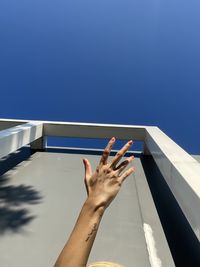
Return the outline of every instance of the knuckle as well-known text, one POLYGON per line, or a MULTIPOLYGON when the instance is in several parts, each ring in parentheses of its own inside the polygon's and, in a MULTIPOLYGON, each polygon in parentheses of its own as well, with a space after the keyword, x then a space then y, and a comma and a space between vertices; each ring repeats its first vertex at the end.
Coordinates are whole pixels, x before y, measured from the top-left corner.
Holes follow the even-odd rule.
POLYGON ((118 178, 118 176, 116 172, 113 176, 114 178, 118 178))
POLYGON ((104 152, 104 156, 107 156, 109 153, 109 149, 105 149, 104 152))
POLYGON ((105 166, 105 170, 104 168, 105 172, 106 173, 111 173, 113 171, 112 166, 109 165, 105 166))
POLYGON ((124 175, 126 178, 129 174, 129 172, 127 171, 126 172, 125 170, 124 175))
POLYGON ((112 171, 113 170, 109 167, 108 169, 107 167, 107 173, 111 173, 112 171))
POLYGON ((107 169, 107 165, 103 165, 101 169, 102 174, 103 173, 106 173, 107 169))
POLYGON ((121 181, 117 180, 117 184, 120 188, 121 187, 122 183, 121 181))
POLYGON ((110 149, 112 147, 113 143, 111 140, 108 145, 110 149))

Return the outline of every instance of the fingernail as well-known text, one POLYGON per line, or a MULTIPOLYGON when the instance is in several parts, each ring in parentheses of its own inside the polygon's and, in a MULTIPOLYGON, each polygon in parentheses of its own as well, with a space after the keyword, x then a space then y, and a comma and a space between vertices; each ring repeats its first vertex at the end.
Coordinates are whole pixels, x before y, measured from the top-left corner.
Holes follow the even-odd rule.
POLYGON ((112 137, 111 141, 115 141, 115 137, 112 137))
POLYGON ((129 144, 132 144, 134 142, 131 140, 130 139, 129 144))

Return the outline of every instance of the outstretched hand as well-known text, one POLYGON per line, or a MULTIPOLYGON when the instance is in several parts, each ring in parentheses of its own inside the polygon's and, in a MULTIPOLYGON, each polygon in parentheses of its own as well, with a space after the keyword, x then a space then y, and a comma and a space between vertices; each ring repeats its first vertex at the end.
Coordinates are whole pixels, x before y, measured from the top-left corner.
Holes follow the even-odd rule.
POLYGON ((92 171, 91 165, 88 159, 82 159, 85 167, 85 179, 84 179, 87 192, 88 198, 93 204, 97 208, 102 207, 107 208, 119 191, 121 186, 123 182, 130 174, 134 172, 134 168, 130 167, 128 170, 124 171, 128 164, 134 159, 134 155, 127 158, 127 159, 117 166, 118 163, 123 156, 129 149, 134 142, 131 140, 125 144, 122 148, 114 157, 109 163, 108 158, 110 154, 112 148, 116 140, 113 136, 108 143, 103 153, 100 161, 94 173, 92 171))

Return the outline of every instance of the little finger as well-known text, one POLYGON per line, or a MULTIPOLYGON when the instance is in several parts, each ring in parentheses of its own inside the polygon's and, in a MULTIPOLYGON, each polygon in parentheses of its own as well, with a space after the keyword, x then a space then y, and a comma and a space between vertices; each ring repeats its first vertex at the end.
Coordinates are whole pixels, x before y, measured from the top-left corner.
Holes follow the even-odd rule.
POLYGON ((136 170, 134 169, 136 168, 132 167, 130 168, 121 175, 118 180, 119 180, 120 183, 124 183, 122 182, 131 174, 136 170))

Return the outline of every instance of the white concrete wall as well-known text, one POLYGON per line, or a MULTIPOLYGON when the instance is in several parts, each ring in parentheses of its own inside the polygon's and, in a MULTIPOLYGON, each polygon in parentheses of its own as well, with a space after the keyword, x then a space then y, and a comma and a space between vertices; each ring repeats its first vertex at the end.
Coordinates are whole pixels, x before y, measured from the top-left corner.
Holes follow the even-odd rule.
POLYGON ((158 128, 156 127, 146 127, 146 135, 145 142, 147 147, 149 151, 152 155, 157 165, 160 170, 183 212, 191 226, 198 239, 200 240, 200 164, 158 128))

